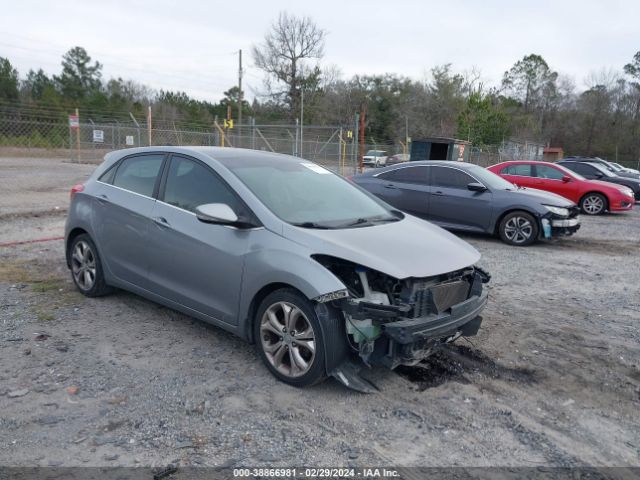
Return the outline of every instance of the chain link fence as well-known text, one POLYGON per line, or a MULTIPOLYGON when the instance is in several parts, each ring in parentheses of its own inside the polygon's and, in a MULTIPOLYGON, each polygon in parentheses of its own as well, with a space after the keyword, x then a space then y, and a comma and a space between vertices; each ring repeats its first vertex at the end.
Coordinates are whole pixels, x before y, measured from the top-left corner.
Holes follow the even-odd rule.
POLYGON ((528 141, 509 140, 503 142, 499 145, 495 145, 479 147, 472 147, 469 162, 485 167, 502 162, 512 160, 518 160, 543 161, 543 153, 545 145, 541 143, 528 141))
MULTIPOLYGON (((186 126, 167 121, 153 122, 150 130, 145 122, 80 122, 76 129, 70 126, 67 118, 48 118, 44 119, 22 118, 0 112, 0 156, 61 157, 76 162, 100 163, 107 152, 119 149, 153 145, 194 146, 218 146, 254 149, 297 156, 313 161, 343 175, 351 175, 357 172, 359 165, 358 153, 359 147, 354 136, 347 138, 347 127, 333 126, 263 125, 252 123, 226 128, 216 123, 210 126, 186 126)), ((510 140, 494 146, 472 147, 469 162, 486 167, 507 160, 542 160, 544 145, 534 142, 510 140)), ((390 155, 403 152, 402 145, 365 143, 362 153, 371 150, 385 150, 390 155)))
MULTIPOLYGON (((74 162, 99 163, 109 151, 120 149, 154 145, 191 146, 218 146, 254 149, 297 156, 313 161, 344 175, 351 175, 358 170, 358 148, 353 137, 347 139, 347 129, 339 126, 264 125, 256 124, 235 125, 232 129, 216 124, 209 127, 181 126, 165 121, 149 129, 145 122, 80 122, 72 128, 67 119, 40 119, 18 118, 8 115, 0 115, 0 155, 9 156, 50 157, 65 157, 74 162)), ((371 149, 387 150, 391 154, 402 152, 401 146, 365 143, 363 153, 371 149)))

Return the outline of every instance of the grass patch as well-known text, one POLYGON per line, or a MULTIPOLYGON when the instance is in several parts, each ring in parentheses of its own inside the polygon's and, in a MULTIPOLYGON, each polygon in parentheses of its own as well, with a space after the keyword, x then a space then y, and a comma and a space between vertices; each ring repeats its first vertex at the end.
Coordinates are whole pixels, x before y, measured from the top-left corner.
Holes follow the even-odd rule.
POLYGON ((44 322, 54 321, 55 317, 52 311, 48 311, 40 309, 36 309, 35 313, 38 320, 44 322))
POLYGON ((0 264, 0 280, 12 283, 28 283, 32 281, 27 262, 10 261, 5 259, 0 264))
POLYGON ((42 293, 54 290, 58 291, 65 288, 65 284, 60 281, 60 279, 52 279, 40 281, 35 282, 32 286, 32 291, 42 293))

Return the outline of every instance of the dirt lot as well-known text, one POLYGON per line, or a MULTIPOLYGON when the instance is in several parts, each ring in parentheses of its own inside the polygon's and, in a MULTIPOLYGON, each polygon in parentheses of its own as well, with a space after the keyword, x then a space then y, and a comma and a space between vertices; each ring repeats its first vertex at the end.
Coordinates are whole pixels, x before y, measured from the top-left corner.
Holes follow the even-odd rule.
MULTIPOLYGON (((252 347, 222 331, 122 291, 101 299, 86 299, 74 291, 63 258, 62 240, 0 247, 0 465, 162 465, 176 461, 183 465, 290 465, 331 466, 366 465, 439 466, 640 466, 640 207, 631 213, 583 219, 583 227, 575 237, 518 249, 483 236, 464 236, 483 253, 481 264, 493 274, 489 304, 479 336, 459 343, 420 366, 396 371, 375 370, 367 374, 382 390, 369 396, 352 392, 332 380, 301 391, 277 382, 260 362, 252 347)), ((0 243, 61 235, 69 186, 87 175, 94 167, 51 161, 0 160, 0 243)))

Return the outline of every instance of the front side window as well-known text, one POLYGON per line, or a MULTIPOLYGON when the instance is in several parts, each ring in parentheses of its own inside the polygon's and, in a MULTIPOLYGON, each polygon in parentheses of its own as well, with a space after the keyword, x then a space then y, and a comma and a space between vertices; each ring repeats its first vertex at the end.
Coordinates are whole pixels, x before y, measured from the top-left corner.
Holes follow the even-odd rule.
POLYGON ((164 157, 164 154, 150 154, 130 157, 124 159, 115 172, 113 179, 113 185, 145 196, 152 197, 156 181, 161 168, 164 157))
POLYGON ((509 165, 501 170, 501 174, 511 175, 524 176, 532 176, 531 165, 527 164, 517 164, 513 165, 509 165))
POLYGON ((475 182, 477 181, 467 174, 455 168, 441 167, 433 166, 431 174, 431 185, 436 186, 450 188, 467 189, 467 184, 475 182))
POLYGON ((558 180, 562 180, 564 173, 558 169, 545 165, 536 165, 536 177, 545 179, 558 180))
POLYGON ((390 181, 404 183, 409 183, 427 185, 428 183, 428 167, 420 166, 414 167, 405 167, 392 170, 379 175, 379 178, 390 181))
POLYGON ((239 203, 237 198, 223 181, 209 169, 203 165, 190 159, 183 157, 174 156, 171 160, 164 191, 163 202, 194 213, 197 206, 212 203, 223 203, 229 205, 237 214, 239 211, 239 203))

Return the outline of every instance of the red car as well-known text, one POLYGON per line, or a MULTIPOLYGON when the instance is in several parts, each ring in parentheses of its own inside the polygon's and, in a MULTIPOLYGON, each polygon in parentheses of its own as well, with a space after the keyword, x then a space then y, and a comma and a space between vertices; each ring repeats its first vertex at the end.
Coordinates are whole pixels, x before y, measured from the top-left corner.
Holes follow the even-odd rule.
POLYGON ((488 167, 489 170, 518 186, 548 191, 562 196, 578 204, 585 214, 594 215, 602 213, 606 210, 613 212, 631 210, 634 203, 634 195, 632 190, 627 187, 596 180, 588 180, 576 173, 564 167, 553 163, 534 161, 508 161, 488 167))

